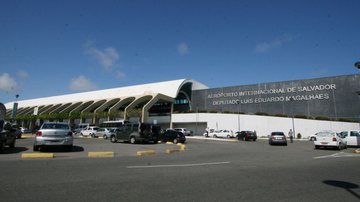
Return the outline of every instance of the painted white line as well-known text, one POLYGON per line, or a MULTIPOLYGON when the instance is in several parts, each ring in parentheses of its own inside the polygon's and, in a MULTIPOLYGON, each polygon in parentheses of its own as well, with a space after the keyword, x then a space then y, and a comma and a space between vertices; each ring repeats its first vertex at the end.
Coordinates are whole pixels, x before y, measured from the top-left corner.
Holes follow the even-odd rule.
POLYGON ((200 166, 215 165, 228 164, 231 162, 214 162, 210 163, 206 163, 190 164, 181 164, 165 165, 159 165, 143 166, 128 166, 125 168, 159 168, 176 167, 191 167, 200 166))
POLYGON ((343 152, 338 152, 340 153, 336 153, 331 155, 327 155, 323 156, 313 157, 315 159, 332 158, 336 158, 347 157, 360 157, 359 155, 352 154, 343 152))

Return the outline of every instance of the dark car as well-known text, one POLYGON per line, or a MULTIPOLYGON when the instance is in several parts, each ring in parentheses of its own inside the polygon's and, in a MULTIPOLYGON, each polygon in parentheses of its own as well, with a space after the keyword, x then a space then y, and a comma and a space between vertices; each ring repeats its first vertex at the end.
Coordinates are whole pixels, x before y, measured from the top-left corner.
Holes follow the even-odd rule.
POLYGON ((110 141, 113 143, 119 142, 117 141, 129 142, 132 144, 139 142, 145 143, 150 142, 158 143, 156 142, 160 139, 161 132, 161 128, 159 125, 144 123, 139 124, 137 123, 126 123, 121 126, 115 130, 115 134, 110 137, 110 141))
POLYGON ((0 121, 0 153, 1 153, 5 150, 5 146, 7 145, 11 148, 13 148, 15 147, 16 137, 16 130, 12 127, 10 123, 3 124, 3 121, 0 121))
POLYGON ((281 144, 279 145, 285 145, 286 147, 287 143, 287 140, 285 134, 282 132, 272 132, 269 138, 269 144, 272 145, 279 144, 277 145, 281 144))
POLYGON ((257 136, 256 132, 252 131, 242 131, 240 132, 236 132, 236 135, 239 140, 249 141, 251 140, 255 141, 257 140, 257 136))
POLYGON ((161 140, 163 142, 173 142, 174 144, 181 143, 185 143, 186 139, 185 135, 181 132, 173 130, 166 130, 166 131, 162 133, 161 140))

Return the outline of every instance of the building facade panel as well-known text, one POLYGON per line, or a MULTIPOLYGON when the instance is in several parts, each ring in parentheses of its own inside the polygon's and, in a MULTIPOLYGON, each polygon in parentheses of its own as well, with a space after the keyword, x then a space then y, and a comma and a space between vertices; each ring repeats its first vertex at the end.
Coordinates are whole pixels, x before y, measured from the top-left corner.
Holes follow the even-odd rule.
POLYGON ((359 75, 348 75, 341 76, 281 82, 265 83, 218 88, 192 91, 192 105, 193 109, 224 112, 239 112, 250 113, 264 112, 272 115, 281 114, 290 116, 295 115, 304 115, 312 117, 321 116, 325 116, 331 118, 350 118, 355 119, 359 118, 360 112, 360 99, 356 92, 360 90, 360 80, 359 75))

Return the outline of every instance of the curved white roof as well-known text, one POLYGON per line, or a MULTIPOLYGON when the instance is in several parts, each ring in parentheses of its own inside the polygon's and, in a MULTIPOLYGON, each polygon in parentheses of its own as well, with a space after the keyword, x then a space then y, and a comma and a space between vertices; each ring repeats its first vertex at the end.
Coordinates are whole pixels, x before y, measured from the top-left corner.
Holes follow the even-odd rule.
MULTIPOLYGON (((18 107, 28 107, 46 105, 71 103, 88 101, 93 100, 109 100, 117 98, 132 97, 136 97, 146 95, 158 94, 159 93, 173 98, 177 98, 176 97, 180 89, 184 84, 188 83, 192 83, 192 90, 208 89, 208 87, 201 83, 197 81, 189 79, 181 79, 175 80, 146 84, 124 87, 93 91, 78 93, 64 95, 33 99, 18 101, 18 107)), ((13 106, 13 102, 5 103, 6 109, 11 109, 13 106)))

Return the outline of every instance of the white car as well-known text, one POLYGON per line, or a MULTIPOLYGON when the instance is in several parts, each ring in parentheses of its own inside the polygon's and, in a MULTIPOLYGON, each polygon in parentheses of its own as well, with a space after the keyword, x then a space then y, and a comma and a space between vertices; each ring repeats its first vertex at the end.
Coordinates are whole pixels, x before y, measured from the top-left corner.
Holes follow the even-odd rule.
POLYGON ((341 137, 341 135, 331 131, 323 131, 318 133, 317 132, 317 137, 315 141, 314 140, 315 149, 317 149, 322 148, 320 147, 326 148, 330 147, 339 149, 339 150, 343 149, 347 147, 346 143, 341 137))
POLYGON ((96 131, 100 128, 96 126, 88 126, 90 127, 85 128, 87 129, 81 130, 80 135, 83 136, 88 136, 95 137, 96 131))
POLYGON ((235 137, 233 131, 229 130, 216 130, 218 131, 214 131, 209 133, 209 137, 213 137, 215 138, 219 137, 226 138, 231 138, 235 137))
POLYGON ((359 131, 344 131, 340 133, 343 139, 346 141, 348 147, 349 146, 360 146, 360 135, 359 131))
POLYGON ((185 129, 187 128, 174 128, 175 131, 181 132, 186 136, 192 136, 192 133, 194 133, 190 130, 185 129))

